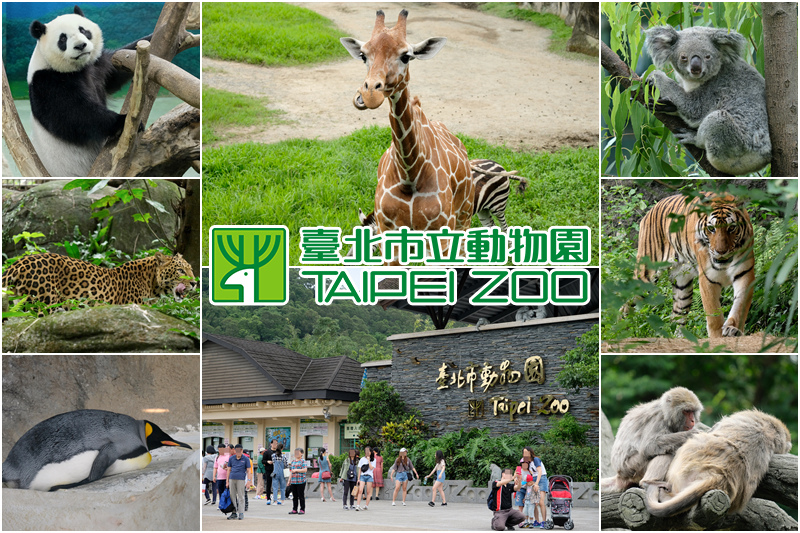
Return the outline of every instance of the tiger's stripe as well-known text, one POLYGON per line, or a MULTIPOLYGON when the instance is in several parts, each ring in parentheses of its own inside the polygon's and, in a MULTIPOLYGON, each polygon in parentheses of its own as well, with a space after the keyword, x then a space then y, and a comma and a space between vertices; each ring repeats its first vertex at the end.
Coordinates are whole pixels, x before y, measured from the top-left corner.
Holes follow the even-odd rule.
POLYGON ((740 207, 733 195, 718 196, 713 193, 704 193, 704 198, 692 198, 679 194, 661 200, 642 218, 639 234, 636 277, 641 280, 651 282, 655 279, 657 272, 641 262, 645 256, 653 262, 669 262, 673 289, 673 316, 680 317, 687 314, 692 304, 693 279, 699 277, 701 297, 707 320, 708 335, 713 337, 742 335, 752 299, 755 279, 752 243, 753 228, 746 210, 740 207), (734 290, 734 303, 724 324, 720 309, 721 288, 732 285, 734 290), (670 232, 671 214, 685 216, 684 228, 676 232, 670 232))

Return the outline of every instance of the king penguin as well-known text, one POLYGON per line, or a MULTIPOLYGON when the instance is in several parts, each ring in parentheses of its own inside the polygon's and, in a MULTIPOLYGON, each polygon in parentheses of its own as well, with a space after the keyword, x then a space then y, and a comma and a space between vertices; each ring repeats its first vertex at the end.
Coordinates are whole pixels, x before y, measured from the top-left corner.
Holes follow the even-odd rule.
POLYGON ((152 458, 149 451, 163 446, 177 446, 191 449, 190 445, 174 440, 156 425, 146 420, 139 420, 127 415, 101 410, 77 410, 54 416, 37 424, 25 433, 12 448, 2 466, 2 480, 8 487, 46 491, 75 487, 95 481, 105 476, 143 468, 149 464, 152 458))

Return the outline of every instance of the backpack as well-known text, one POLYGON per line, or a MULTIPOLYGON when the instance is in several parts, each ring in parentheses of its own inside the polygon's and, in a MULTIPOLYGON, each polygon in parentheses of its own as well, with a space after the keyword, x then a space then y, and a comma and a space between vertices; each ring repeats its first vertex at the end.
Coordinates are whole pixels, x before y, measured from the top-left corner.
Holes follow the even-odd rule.
POLYGON ((229 513, 234 512, 235 508, 230 496, 230 492, 227 487, 220 496, 219 499, 219 510, 225 514, 229 513))
POLYGON ((350 465, 348 471, 347 477, 349 481, 355 480, 356 476, 356 471, 357 465, 351 464, 350 465))
POLYGON ((501 494, 503 487, 496 484, 497 490, 492 490, 490 489, 488 498, 487 499, 487 506, 491 512, 500 511, 501 494))

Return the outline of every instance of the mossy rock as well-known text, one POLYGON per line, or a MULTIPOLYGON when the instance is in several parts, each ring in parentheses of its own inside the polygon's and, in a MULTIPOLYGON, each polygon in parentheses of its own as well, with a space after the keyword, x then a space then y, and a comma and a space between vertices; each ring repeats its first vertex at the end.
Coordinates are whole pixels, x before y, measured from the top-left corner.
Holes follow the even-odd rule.
POLYGON ((82 234, 88 236, 95 230, 97 221, 90 217, 92 203, 107 194, 114 193, 112 188, 104 188, 90 196, 80 189, 62 190, 67 181, 57 180, 38 185, 24 192, 3 189, 3 212, 2 251, 11 258, 24 248, 24 241, 14 244, 13 236, 26 232, 34 233, 39 232, 45 234, 44 238, 36 239, 35 242, 49 251, 64 254, 63 248, 54 246, 53 243, 62 243, 66 240, 74 240, 74 227, 78 227, 82 234))
POLYGON ((199 330, 188 323, 151 309, 134 304, 129 305, 96 307, 56 313, 42 318, 19 320, 11 319, 3 325, 3 353, 94 353, 169 352, 194 353, 199 352, 199 330), (193 331, 198 337, 186 336, 183 331, 193 331))

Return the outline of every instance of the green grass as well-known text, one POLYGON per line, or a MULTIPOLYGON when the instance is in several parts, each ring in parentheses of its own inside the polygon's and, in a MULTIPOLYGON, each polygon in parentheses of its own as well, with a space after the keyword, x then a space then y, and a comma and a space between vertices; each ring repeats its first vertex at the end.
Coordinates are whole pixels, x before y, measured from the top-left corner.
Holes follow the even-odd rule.
POLYGON ((526 21, 552 31, 548 51, 570 59, 597 62, 597 57, 591 57, 583 54, 566 51, 566 45, 572 34, 572 28, 566 25, 559 15, 540 13, 525 9, 519 9, 515 3, 497 2, 488 2, 480 5, 479 9, 483 12, 503 18, 508 18, 521 21, 526 21))
MULTIPOLYGON (((270 224, 286 224, 291 234, 290 264, 297 265, 299 254, 299 229, 304 226, 341 227, 346 235, 359 223, 357 213, 358 207, 367 212, 373 210, 378 161, 392 140, 389 127, 372 126, 335 140, 325 141, 298 139, 267 145, 250 143, 225 146, 204 151, 203 164, 204 187, 203 191, 204 265, 208 259, 208 227, 217 224, 253 225, 270 224)), ((563 149, 555 153, 521 153, 461 135, 471 159, 490 158, 530 179, 528 189, 522 196, 512 191, 506 212, 509 225, 530 226, 537 230, 559 225, 589 226, 592 230, 592 264, 598 264, 598 194, 596 149, 563 149)), ((480 223, 475 216, 472 226, 479 227, 480 223)))
POLYGON ((331 21, 307 9, 282 3, 212 2, 203 7, 203 54, 208 57, 268 66, 296 66, 350 57, 339 41, 345 34, 336 29, 331 21))
POLYGON ((281 117, 284 112, 267 108, 268 101, 266 97, 260 98, 247 96, 213 88, 203 85, 202 105, 203 113, 203 142, 207 143, 224 139, 225 135, 221 130, 227 126, 252 126, 274 124, 282 122, 281 117))

